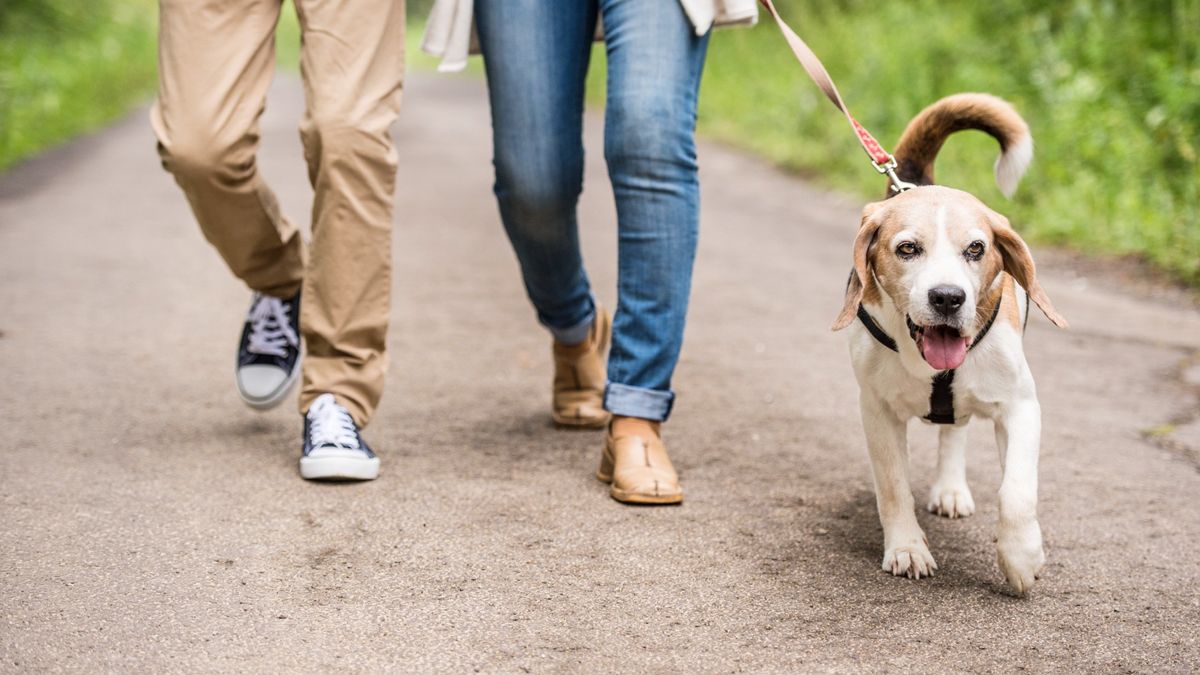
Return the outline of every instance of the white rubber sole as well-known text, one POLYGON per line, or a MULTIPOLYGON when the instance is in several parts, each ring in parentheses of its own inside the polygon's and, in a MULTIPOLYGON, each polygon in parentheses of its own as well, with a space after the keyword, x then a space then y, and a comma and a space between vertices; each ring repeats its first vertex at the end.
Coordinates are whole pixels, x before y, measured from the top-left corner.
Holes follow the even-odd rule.
POLYGON ((380 462, 379 457, 369 458, 323 457, 314 458, 310 457, 301 457, 300 462, 300 476, 307 480, 374 480, 379 476, 380 462))
POLYGON ((277 407, 293 390, 299 380, 301 369, 301 359, 298 359, 292 371, 279 387, 273 393, 266 397, 252 397, 243 390, 240 379, 235 368, 235 383, 240 397, 247 406, 258 411, 266 411, 277 407))

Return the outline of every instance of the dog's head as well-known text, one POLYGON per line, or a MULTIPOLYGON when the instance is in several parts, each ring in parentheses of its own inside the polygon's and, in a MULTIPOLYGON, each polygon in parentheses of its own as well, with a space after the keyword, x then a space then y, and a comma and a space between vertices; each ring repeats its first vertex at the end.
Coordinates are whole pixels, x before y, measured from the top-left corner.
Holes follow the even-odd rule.
POLYGON ((1037 280, 1035 265, 1027 245, 1004 218, 968 193, 940 186, 922 186, 865 207, 854 247, 854 269, 846 292, 844 308, 832 326, 837 331, 854 321, 859 303, 879 304, 884 293, 907 320, 909 331, 924 359, 937 370, 957 369, 965 359, 968 347, 989 319, 994 306, 987 301, 1002 271, 1011 275, 1030 293, 1030 297, 1054 324, 1066 328, 1067 322, 1059 315, 1037 280))

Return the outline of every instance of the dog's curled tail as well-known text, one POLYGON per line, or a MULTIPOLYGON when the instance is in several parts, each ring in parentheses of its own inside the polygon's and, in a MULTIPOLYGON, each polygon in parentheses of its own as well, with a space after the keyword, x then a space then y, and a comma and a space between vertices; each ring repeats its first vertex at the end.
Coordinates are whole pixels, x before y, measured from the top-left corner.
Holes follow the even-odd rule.
POLYGON ((998 187, 1006 197, 1013 194, 1033 155, 1033 141, 1028 126, 1011 104, 995 96, 979 93, 963 93, 946 97, 927 107, 910 122, 903 133, 894 153, 898 163, 897 174, 900 179, 919 185, 934 184, 933 166, 937 155, 947 137, 956 132, 967 129, 981 130, 995 138, 1001 146, 1001 154, 995 164, 995 176, 998 187))

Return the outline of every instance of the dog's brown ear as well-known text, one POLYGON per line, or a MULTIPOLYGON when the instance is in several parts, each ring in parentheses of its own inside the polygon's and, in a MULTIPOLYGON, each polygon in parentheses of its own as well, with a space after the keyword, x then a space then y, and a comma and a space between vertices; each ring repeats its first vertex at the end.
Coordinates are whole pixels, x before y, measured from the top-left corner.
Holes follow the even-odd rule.
POLYGON ((864 207, 860 228, 855 240, 853 250, 854 266, 846 290, 843 308, 831 327, 836 332, 849 325, 856 316, 870 272, 868 265, 868 251, 879 229, 879 223, 874 217, 880 206, 877 202, 864 207))
POLYGON ((1052 323, 1061 328, 1068 328, 1068 322, 1055 308, 1037 279, 1035 264, 1028 246, 1002 215, 992 213, 992 227, 995 243, 1002 257, 1004 271, 1014 277, 1018 283, 1028 291, 1030 298, 1041 310, 1052 323))

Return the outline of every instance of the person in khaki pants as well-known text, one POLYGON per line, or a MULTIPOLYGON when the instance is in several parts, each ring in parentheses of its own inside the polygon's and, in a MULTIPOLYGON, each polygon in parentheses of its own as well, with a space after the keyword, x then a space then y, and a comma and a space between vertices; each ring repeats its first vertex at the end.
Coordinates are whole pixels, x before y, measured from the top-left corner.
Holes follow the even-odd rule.
POLYGON ((151 115, 162 163, 180 185, 205 235, 233 271, 254 293, 241 337, 236 372, 237 389, 248 406, 269 409, 284 400, 302 371, 299 406, 305 421, 300 475, 309 479, 374 479, 380 462, 359 434, 380 402, 387 366, 386 341, 389 313, 392 212, 397 156, 388 130, 398 114, 404 71, 405 0, 357 0, 345 3, 314 0, 294 0, 302 31, 301 69, 308 106, 299 128, 313 188, 312 243, 307 248, 296 226, 281 213, 276 198, 257 171, 258 123, 275 66, 275 32, 283 0, 160 0, 159 93, 151 115), (306 352, 301 366, 300 337, 306 352))

